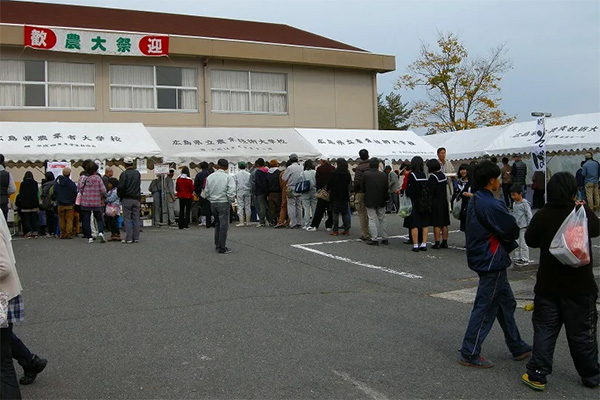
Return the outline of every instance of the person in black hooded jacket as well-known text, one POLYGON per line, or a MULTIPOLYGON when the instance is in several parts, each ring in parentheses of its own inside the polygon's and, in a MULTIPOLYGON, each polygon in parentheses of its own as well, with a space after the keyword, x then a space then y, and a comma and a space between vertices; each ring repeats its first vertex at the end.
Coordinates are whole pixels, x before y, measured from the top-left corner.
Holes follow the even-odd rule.
POLYGON ((38 234, 37 232, 38 228, 39 196, 39 189, 37 181, 35 181, 31 171, 26 171, 19 190, 20 208, 23 219, 23 228, 24 236, 28 238, 31 237, 37 238, 38 234))
POLYGON ((600 382, 600 366, 598 362, 598 349, 597 328, 598 316, 596 303, 598 298, 598 289, 593 272, 592 245, 591 238, 600 236, 600 221, 590 208, 575 200, 578 188, 575 177, 567 172, 561 172, 552 176, 547 186, 548 203, 534 215, 526 232, 525 239, 529 247, 540 248, 540 260, 535 288, 534 309, 532 317, 534 332, 533 355, 527 365, 527 371, 522 377, 523 383, 537 390, 543 390, 547 381, 546 376, 552 372, 553 354, 557 338, 562 327, 564 325, 572 359, 584 385, 588 387, 597 387, 600 382), (590 259, 588 264, 576 268, 563 264, 549 252, 550 244, 563 222, 572 211, 579 207, 584 207, 587 218, 590 259))

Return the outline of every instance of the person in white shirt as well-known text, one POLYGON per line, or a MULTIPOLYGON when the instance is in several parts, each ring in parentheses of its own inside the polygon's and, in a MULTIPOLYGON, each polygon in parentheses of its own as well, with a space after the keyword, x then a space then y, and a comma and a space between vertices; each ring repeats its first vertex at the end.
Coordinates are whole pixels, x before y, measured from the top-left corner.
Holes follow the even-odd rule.
POLYGON ((251 219, 251 189, 250 178, 251 174, 247 171, 246 166, 247 168, 246 162, 240 161, 238 164, 239 171, 235 175, 236 191, 237 207, 237 211, 239 218, 239 222, 236 226, 247 226, 251 219))
POLYGON ((225 159, 219 159, 215 168, 216 172, 206 177, 205 195, 206 199, 211 202, 211 211, 214 218, 215 231, 214 240, 216 250, 221 254, 226 254, 232 251, 226 247, 227 234, 229 225, 231 204, 234 201, 236 193, 236 186, 234 177, 227 172, 228 168, 228 161, 225 159))

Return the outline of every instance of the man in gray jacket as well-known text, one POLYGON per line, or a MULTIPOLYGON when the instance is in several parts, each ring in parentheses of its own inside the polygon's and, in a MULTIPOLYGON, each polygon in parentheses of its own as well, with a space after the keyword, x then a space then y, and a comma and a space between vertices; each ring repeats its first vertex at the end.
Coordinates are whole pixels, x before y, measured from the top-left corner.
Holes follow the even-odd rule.
POLYGON ((122 242, 127 244, 139 242, 140 228, 140 211, 141 189, 141 176, 139 172, 134 169, 133 160, 130 156, 123 159, 126 169, 120 176, 117 192, 123 207, 123 223, 126 233, 126 237, 122 242))
POLYGON ((211 212, 214 217, 214 229, 215 227, 214 241, 216 249, 220 254, 226 254, 232 251, 226 247, 227 234, 229 225, 231 204, 235 200, 236 188, 234 177, 227 172, 228 168, 228 161, 225 159, 219 159, 215 168, 215 173, 210 174, 206 179, 205 193, 206 199, 211 203, 211 212))
POLYGON ((369 161, 369 169, 364 172, 361 177, 360 186, 361 192, 364 193, 364 202, 368 218, 368 223, 370 239, 366 244, 373 245, 379 245, 379 237, 382 244, 388 244, 387 221, 386 223, 385 208, 386 204, 389 197, 388 194, 389 187, 388 182, 388 178, 385 173, 379 170, 379 166, 380 162, 378 158, 371 158, 369 161))

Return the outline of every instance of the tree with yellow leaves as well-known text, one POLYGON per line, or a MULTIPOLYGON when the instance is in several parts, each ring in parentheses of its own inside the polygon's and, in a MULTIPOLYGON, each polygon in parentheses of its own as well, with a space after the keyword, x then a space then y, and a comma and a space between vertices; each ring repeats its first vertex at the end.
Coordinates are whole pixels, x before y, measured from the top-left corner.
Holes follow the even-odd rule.
POLYGON ((409 73, 400 77, 396 84, 396 89, 414 89, 424 86, 428 100, 415 101, 413 108, 413 126, 427 127, 431 133, 444 132, 468 129, 484 126, 502 125, 514 121, 516 117, 508 115, 499 108, 501 75, 512 68, 510 60, 504 58, 506 52, 504 44, 492 49, 487 57, 470 58, 467 51, 456 34, 438 32, 437 51, 432 51, 429 45, 422 44, 419 58, 408 67, 409 73))

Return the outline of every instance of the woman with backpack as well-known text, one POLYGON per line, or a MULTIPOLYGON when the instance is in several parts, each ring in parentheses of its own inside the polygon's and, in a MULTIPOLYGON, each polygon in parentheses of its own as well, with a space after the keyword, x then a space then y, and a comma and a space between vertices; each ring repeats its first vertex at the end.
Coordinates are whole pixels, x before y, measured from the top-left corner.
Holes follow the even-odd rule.
POLYGON ((56 203, 52 199, 53 191, 51 192, 55 182, 55 178, 53 173, 47 170, 42 186, 41 194, 40 198, 41 202, 41 208, 45 214, 46 222, 46 230, 40 233, 47 237, 52 237, 56 235, 57 219, 55 211, 56 203))
POLYGON ((410 172, 407 183, 406 194, 412 201, 413 209, 410 218, 409 224, 413 247, 412 252, 427 251, 428 228, 430 224, 431 204, 431 198, 429 190, 427 174, 424 171, 424 162, 421 157, 417 156, 411 160, 410 172), (419 244, 419 230, 421 230, 422 236, 422 242, 419 244))
POLYGON ((458 177, 454 186, 454 193, 451 201, 453 206, 456 201, 461 201, 460 224, 460 230, 465 232, 466 228, 466 213, 469 200, 473 195, 472 184, 472 180, 470 176, 470 168, 468 164, 460 164, 457 175, 458 177))
POLYGON ((448 179, 445 174, 441 171, 441 163, 436 159, 430 159, 427 163, 428 171, 430 175, 428 182, 432 205, 431 218, 430 222, 434 230, 434 236, 435 242, 432 248, 437 249, 444 248, 448 248, 448 226, 450 225, 449 206, 447 196, 447 191, 448 179), (440 244, 440 233, 442 240, 440 244))

